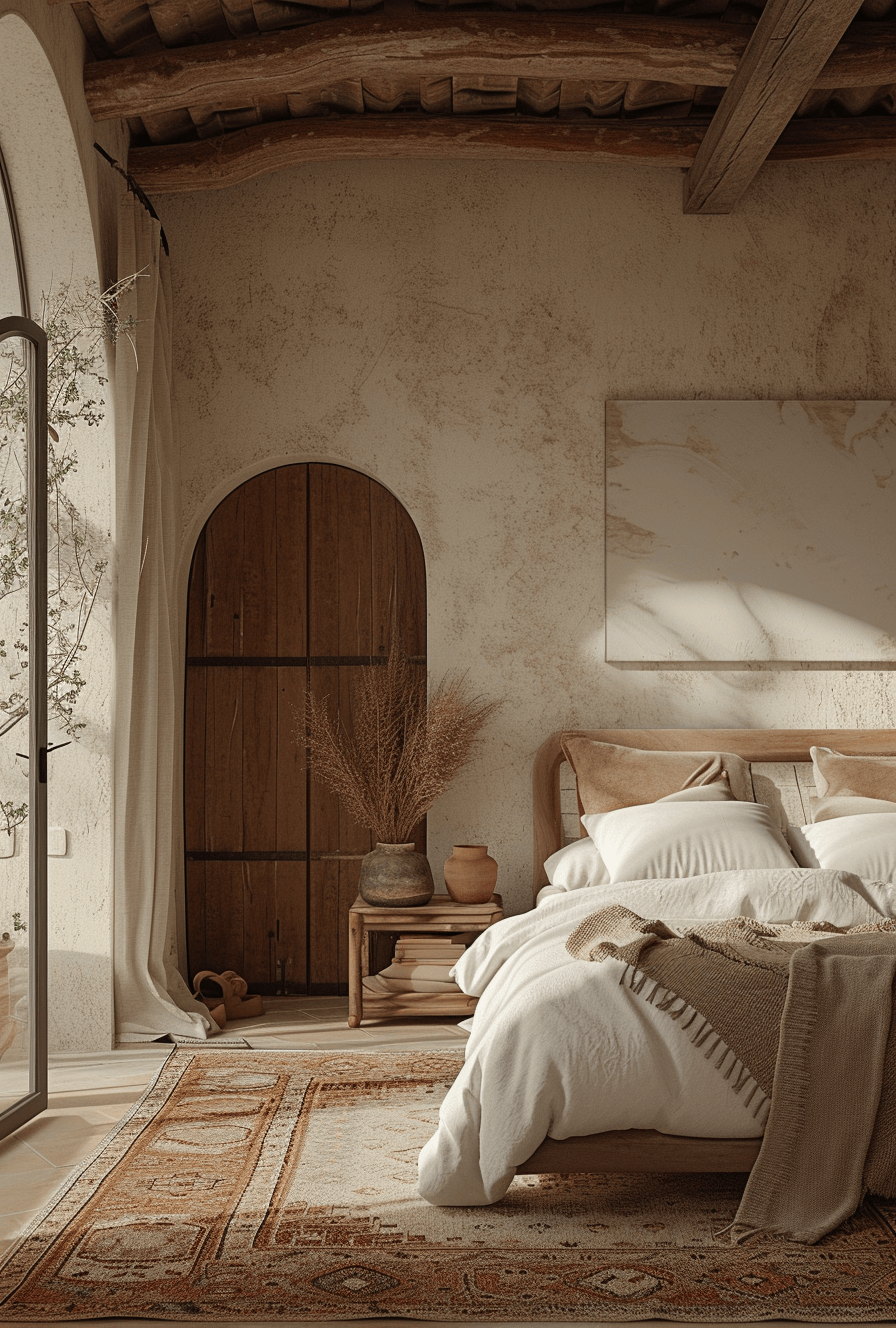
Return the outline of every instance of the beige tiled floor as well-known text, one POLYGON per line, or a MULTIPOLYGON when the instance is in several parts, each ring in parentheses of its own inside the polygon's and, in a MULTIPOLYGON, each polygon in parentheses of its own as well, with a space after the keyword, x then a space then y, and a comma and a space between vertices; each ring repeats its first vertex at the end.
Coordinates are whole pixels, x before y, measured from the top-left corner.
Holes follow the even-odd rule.
POLYGON ((404 1049, 431 1049, 448 1045, 456 1049, 466 1040, 466 1033, 457 1027, 458 1020, 420 1019, 404 1021, 365 1022, 360 1029, 349 1029, 347 1025, 347 1000, 343 998, 315 998, 283 997, 268 1001, 266 1014, 256 1019, 228 1022, 224 1036, 245 1038, 253 1048, 322 1049, 351 1049, 372 1051, 400 1043, 404 1049))
MULTIPOLYGON (((128 1044, 108 1053, 59 1055, 51 1058, 48 1109, 0 1144, 0 1257, 59 1188, 78 1163, 92 1153, 148 1086, 164 1059, 173 1049, 170 1043, 128 1044)), ((398 1046, 405 1050, 461 1049, 467 1037, 454 1021, 431 1019, 372 1024, 351 1031, 347 1026, 347 1001, 343 998, 286 998, 268 1000, 268 1013, 258 1019, 229 1023, 225 1034, 245 1038, 253 1048, 375 1050, 398 1046)), ((158 1328, 158 1320, 79 1321, 79 1328, 158 1328)), ((365 1324, 388 1328, 398 1320, 365 1320, 365 1324)), ((339 1328, 333 1321, 326 1325, 308 1325, 304 1328, 339 1328)), ((662 1328, 645 1320, 638 1328, 662 1328)), ((205 1328, 240 1328, 232 1323, 205 1328)), ((429 1321, 425 1328, 448 1328, 429 1321)), ((253 1324, 250 1328, 271 1328, 275 1325, 253 1324)), ((738 1328, 761 1328, 750 1324, 738 1328)))

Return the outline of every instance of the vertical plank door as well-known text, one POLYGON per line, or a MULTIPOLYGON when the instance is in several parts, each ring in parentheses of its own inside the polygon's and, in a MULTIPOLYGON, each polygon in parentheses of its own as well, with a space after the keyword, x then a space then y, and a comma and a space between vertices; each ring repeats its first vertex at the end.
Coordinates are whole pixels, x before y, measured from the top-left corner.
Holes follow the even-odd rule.
MULTIPOLYGON (((392 624, 397 623, 403 647, 425 674, 426 621, 425 570, 419 535, 403 506, 382 486, 348 467, 304 463, 265 472, 237 488, 216 508, 196 543, 189 585, 185 722, 185 826, 189 976, 202 969, 235 969, 262 993, 343 994, 347 988, 347 912, 357 892, 361 858, 372 846, 371 836, 307 770, 302 739, 304 697, 309 688, 351 732, 353 684, 361 667, 386 661, 392 624)), ((425 821, 414 836, 425 851, 425 821)))

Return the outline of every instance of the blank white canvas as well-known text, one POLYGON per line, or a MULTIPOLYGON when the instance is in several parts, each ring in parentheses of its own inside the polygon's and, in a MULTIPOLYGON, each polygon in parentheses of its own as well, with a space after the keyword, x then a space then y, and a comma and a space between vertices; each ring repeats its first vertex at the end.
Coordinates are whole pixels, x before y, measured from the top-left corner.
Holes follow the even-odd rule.
POLYGON ((620 662, 763 661, 896 662, 896 402, 699 401, 623 402, 606 403, 606 525, 607 659, 620 662))

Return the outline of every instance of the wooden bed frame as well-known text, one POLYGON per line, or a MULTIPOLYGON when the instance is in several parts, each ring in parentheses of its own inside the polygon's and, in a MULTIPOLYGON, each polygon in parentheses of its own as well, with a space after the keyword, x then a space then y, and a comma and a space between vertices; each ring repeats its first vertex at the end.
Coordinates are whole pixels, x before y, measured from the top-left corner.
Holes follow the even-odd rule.
MULTIPOLYGON (((750 1172, 759 1152, 762 1139, 716 1139, 666 1135, 653 1130, 624 1130, 562 1140, 545 1139, 528 1160, 517 1168, 517 1174, 628 1172, 750 1172)), ((849 755, 883 756, 896 754, 896 730, 790 730, 690 729, 630 730, 566 730, 571 735, 647 750, 664 751, 728 751, 751 763, 802 764, 810 761, 809 748, 818 744, 849 755)), ((564 759, 559 732, 551 735, 536 753, 533 770, 534 850, 534 893, 548 883, 543 863, 564 844, 559 772, 564 759)))

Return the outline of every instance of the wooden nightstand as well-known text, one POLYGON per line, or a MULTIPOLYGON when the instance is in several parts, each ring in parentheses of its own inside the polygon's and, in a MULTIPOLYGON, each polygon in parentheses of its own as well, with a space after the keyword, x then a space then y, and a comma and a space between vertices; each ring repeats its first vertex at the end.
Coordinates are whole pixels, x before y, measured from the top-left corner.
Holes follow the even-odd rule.
POLYGON ((368 934, 373 931, 410 933, 445 934, 483 931, 503 917, 501 895, 494 895, 484 904, 458 904, 446 894, 436 894, 425 906, 403 909, 369 905, 359 895, 349 912, 349 1027, 358 1027, 364 1017, 397 1018, 418 1015, 470 1015, 476 1007, 477 998, 458 993, 409 992, 374 998, 363 990, 362 979, 368 972, 368 934))

